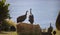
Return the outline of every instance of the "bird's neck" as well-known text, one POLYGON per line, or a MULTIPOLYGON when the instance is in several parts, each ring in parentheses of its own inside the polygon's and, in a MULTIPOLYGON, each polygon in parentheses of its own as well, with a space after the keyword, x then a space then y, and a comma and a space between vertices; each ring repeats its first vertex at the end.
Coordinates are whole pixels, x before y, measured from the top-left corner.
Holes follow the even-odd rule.
POLYGON ((32 15, 31 11, 33 10, 31 8, 30 10, 30 14, 32 15))
POLYGON ((31 15, 32 15, 31 11, 30 14, 31 15))
POLYGON ((27 15, 27 14, 28 13, 24 14, 27 15))

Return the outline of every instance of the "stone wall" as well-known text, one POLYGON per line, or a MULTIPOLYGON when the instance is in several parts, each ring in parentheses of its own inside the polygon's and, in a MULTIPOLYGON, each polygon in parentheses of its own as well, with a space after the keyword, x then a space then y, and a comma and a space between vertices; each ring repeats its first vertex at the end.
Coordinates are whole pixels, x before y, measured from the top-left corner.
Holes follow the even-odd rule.
POLYGON ((24 23, 21 23, 17 24, 17 33, 20 35, 40 35, 41 34, 41 30, 39 25, 35 25, 24 23))

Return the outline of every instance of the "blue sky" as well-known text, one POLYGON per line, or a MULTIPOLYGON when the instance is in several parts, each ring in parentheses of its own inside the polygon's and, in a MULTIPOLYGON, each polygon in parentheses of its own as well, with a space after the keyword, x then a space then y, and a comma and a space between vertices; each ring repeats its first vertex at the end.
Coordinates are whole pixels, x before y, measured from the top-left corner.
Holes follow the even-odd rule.
MULTIPOLYGON (((34 24, 39 24, 41 28, 48 28, 51 21, 52 26, 55 28, 55 24, 56 18, 60 9, 59 5, 60 7, 59 3, 60 5, 60 0, 7 0, 6 2, 10 4, 9 11, 10 9, 10 14, 12 18, 13 21, 16 22, 16 18, 19 16, 24 15, 27 9, 29 11, 30 8, 32 8, 32 12, 34 16, 34 21, 35 19, 34 24)), ((23 22, 28 22, 26 23, 30 22, 28 20, 28 18, 23 22)), ((28 14, 29 14, 29 13, 28 12, 28 14)))

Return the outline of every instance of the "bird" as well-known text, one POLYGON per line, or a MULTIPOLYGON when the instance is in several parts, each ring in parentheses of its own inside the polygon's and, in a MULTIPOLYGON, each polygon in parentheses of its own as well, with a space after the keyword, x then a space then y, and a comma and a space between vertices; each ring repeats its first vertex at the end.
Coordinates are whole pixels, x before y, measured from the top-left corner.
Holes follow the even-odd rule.
POLYGON ((29 17, 29 21, 32 25, 34 22, 34 17, 32 13, 31 12, 32 9, 30 7, 30 13, 29 17))
POLYGON ((25 15, 19 16, 17 19, 17 24, 18 22, 22 22, 27 18, 27 14, 28 10, 27 10, 25 15))

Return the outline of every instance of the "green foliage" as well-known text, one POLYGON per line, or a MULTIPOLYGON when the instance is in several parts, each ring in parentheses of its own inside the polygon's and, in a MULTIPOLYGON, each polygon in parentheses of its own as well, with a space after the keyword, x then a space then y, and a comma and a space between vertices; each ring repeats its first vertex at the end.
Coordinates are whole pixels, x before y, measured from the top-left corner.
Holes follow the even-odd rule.
POLYGON ((8 8, 10 4, 6 4, 6 2, 5 4, 6 0, 2 0, 1 2, 0 0, 0 16, 1 28, 2 30, 7 31, 8 30, 10 25, 9 26, 8 22, 5 21, 5 19, 10 18, 10 16, 8 8))
POLYGON ((10 4, 5 4, 5 0, 1 0, 3 1, 0 1, 0 20, 3 20, 10 17, 8 8, 10 4))
POLYGON ((4 31, 8 31, 10 26, 8 23, 7 21, 6 23, 5 19, 1 25, 2 25, 2 30, 4 31))
POLYGON ((6 2, 6 0, 2 0, 2 2, 6 2))

